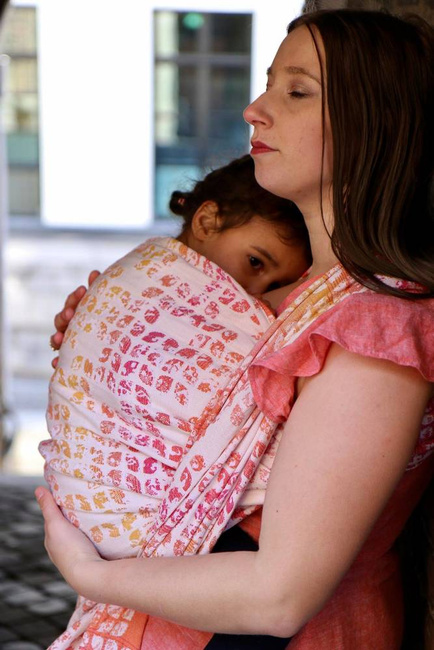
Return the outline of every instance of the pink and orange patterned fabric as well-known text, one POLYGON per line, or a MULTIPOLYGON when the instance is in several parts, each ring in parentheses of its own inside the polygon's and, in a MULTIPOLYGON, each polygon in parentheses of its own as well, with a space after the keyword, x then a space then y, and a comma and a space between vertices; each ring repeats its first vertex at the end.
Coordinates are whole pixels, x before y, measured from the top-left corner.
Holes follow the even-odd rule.
MULTIPOLYGON (((378 309, 387 298, 373 293, 355 282, 338 264, 325 275, 304 284, 291 294, 284 310, 236 369, 232 371, 229 381, 218 388, 200 417, 195 420, 157 511, 142 540, 141 553, 144 557, 209 552, 221 531, 239 521, 249 522, 247 515, 262 503, 268 477, 281 433, 278 424, 286 419, 293 403, 296 376, 310 376, 320 370, 329 346, 334 341, 345 346, 345 336, 340 340, 335 339, 334 329, 346 331, 345 314, 352 314, 355 301, 363 301, 364 296, 373 296, 371 315, 378 323, 383 315, 378 309), (333 321, 334 315, 342 310, 344 318, 333 321), (316 327, 326 327, 324 336, 316 331, 316 327), (323 340, 318 347, 312 343, 323 340), (327 321, 332 323, 327 331, 327 321)), ((80 599, 67 631, 51 646, 51 650, 81 649, 136 650, 169 648, 191 650, 204 648, 211 635, 195 631, 119 607, 101 605, 80 599)), ((434 439, 431 404, 413 461, 418 467, 431 451, 434 439)), ((425 302, 418 319, 407 319, 414 327, 403 336, 416 340, 427 333, 427 325, 432 315, 432 304, 425 302)), ((365 341, 365 347, 369 349, 370 333, 359 331, 352 336, 355 341, 365 341)), ((407 304, 403 312, 412 313, 415 303, 393 299, 395 305, 407 304)), ((394 353, 396 363, 418 364, 405 353, 405 360, 394 353)), ((419 359, 433 359, 434 344, 428 356, 419 348, 419 359)), ((370 353, 362 344, 357 343, 361 355, 370 353)), ((314 643, 300 647, 311 650, 319 647, 314 643)), ((380 347, 380 358, 389 354, 380 347)), ((383 324, 386 340, 388 327, 383 324)), ((374 349, 371 356, 379 355, 374 349)))
MULTIPOLYGON (((102 555, 110 558, 136 556, 148 538, 155 514, 171 483, 189 437, 195 431, 209 401, 217 389, 224 387, 245 356, 274 320, 270 310, 249 295, 223 270, 176 240, 169 238, 153 238, 132 251, 101 275, 84 297, 67 331, 56 369, 50 381, 47 421, 51 439, 41 443, 40 451, 45 459, 45 475, 55 497, 67 517, 87 533, 102 555)), ((194 461, 196 470, 204 462, 198 455, 194 461)), ((189 481, 186 469, 183 485, 189 481)))

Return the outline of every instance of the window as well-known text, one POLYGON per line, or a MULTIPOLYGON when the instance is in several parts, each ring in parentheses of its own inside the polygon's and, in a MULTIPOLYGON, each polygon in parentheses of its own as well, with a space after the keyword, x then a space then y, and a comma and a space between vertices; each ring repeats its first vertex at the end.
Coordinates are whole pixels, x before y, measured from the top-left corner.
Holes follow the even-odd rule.
POLYGON ((8 61, 8 65, 4 67, 6 74, 4 95, 2 101, 3 124, 6 135, 8 171, 9 214, 14 215, 39 216, 40 210, 39 187, 39 148, 37 51, 36 42, 36 10, 32 7, 8 7, 4 17, 4 23, 0 32, 0 52, 8 61))
MULTIPOLYGON (((178 11, 165 9, 163 0, 128 0, 129 11, 123 11, 100 0, 88 4, 85 22, 71 0, 60 3, 42 3, 37 7, 12 1, 3 18, 0 36, 0 51, 9 62, 2 109, 8 152, 9 213, 28 217, 43 227, 166 228, 168 223, 154 224, 154 219, 169 217, 168 203, 172 190, 189 185, 208 171, 248 151, 249 129, 242 117, 243 109, 257 92, 258 69, 265 70, 270 59, 266 37, 258 40, 256 25, 261 24, 262 33, 272 33, 287 20, 287 9, 282 17, 252 3, 252 13, 244 13, 244 8, 231 7, 232 1, 220 0, 220 11, 178 11), (252 38, 256 41, 255 71, 251 70, 252 38), (102 6, 104 9, 104 30, 99 29, 102 6)), ((15 224, 29 221, 15 219, 15 224)))
POLYGON ((154 15, 155 65, 155 214, 160 218, 167 216, 169 196, 173 190, 180 189, 203 176, 207 171, 245 153, 248 149, 249 130, 242 117, 242 111, 249 102, 250 94, 250 61, 252 16, 247 14, 200 13, 194 12, 155 11, 154 15))

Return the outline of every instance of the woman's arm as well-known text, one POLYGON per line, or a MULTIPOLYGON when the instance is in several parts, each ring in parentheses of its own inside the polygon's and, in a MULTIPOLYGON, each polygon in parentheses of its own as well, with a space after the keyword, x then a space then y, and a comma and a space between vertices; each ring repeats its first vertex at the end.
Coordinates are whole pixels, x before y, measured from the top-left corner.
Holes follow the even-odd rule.
POLYGON ((420 423, 431 388, 417 371, 385 361, 360 357, 333 344, 322 372, 305 381, 286 425, 271 475, 263 513, 259 552, 224 553, 204 556, 103 561, 99 558, 90 543, 64 520, 46 492, 40 502, 46 518, 46 546, 54 562, 74 589, 93 600, 126 606, 194 628, 211 631, 290 636, 297 632, 327 601, 352 563, 401 476, 417 440, 420 423))

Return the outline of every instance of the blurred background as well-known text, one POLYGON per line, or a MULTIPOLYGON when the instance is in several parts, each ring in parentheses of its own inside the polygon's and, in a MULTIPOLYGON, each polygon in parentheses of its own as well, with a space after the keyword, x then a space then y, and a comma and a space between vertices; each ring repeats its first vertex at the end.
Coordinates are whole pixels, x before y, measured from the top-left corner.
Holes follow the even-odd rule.
POLYGON ((2 98, 1 169, 3 296, 1 321, 3 472, 34 476, 43 470, 36 444, 46 436, 44 415, 52 355, 48 342, 54 315, 60 308, 68 292, 85 281, 91 268, 102 270, 149 235, 178 233, 178 224, 166 208, 172 190, 185 188, 211 169, 249 151, 249 130, 242 117, 243 108, 264 89, 266 68, 285 33, 286 24, 303 9, 300 1, 266 4, 259 0, 197 0, 193 2, 152 0, 10 0, 3 8, 0 36, 0 68, 2 75, 2 98))
MULTIPOLYGON (((64 627, 75 599, 44 555, 42 520, 33 499, 33 486, 41 481, 43 465, 36 447, 46 434, 45 413, 53 353, 48 345, 55 313, 60 310, 67 294, 80 284, 85 284, 90 269, 102 270, 148 236, 178 233, 179 225, 166 207, 172 190, 187 188, 211 169, 249 151, 249 130, 242 117, 243 108, 265 89, 266 71, 291 19, 303 11, 327 7, 376 8, 417 13, 434 23, 434 0, 168 0, 0 0, 0 487, 7 498, 0 500, 0 650, 42 650, 64 627)), ((432 491, 422 523, 409 528, 406 545, 411 549, 407 592, 409 619, 405 650, 434 650, 434 516, 425 516, 434 501, 432 491), (419 577, 414 581, 417 554, 419 577)))

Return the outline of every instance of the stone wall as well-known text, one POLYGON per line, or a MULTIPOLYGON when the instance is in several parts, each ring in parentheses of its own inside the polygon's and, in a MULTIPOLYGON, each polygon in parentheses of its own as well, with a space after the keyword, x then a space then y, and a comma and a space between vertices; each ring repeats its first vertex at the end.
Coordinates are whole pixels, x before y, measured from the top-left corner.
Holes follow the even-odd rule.
POLYGON ((304 7, 304 11, 309 11, 317 9, 345 8, 360 9, 383 9, 399 15, 410 12, 418 14, 434 25, 434 4, 433 0, 306 0, 304 7))

